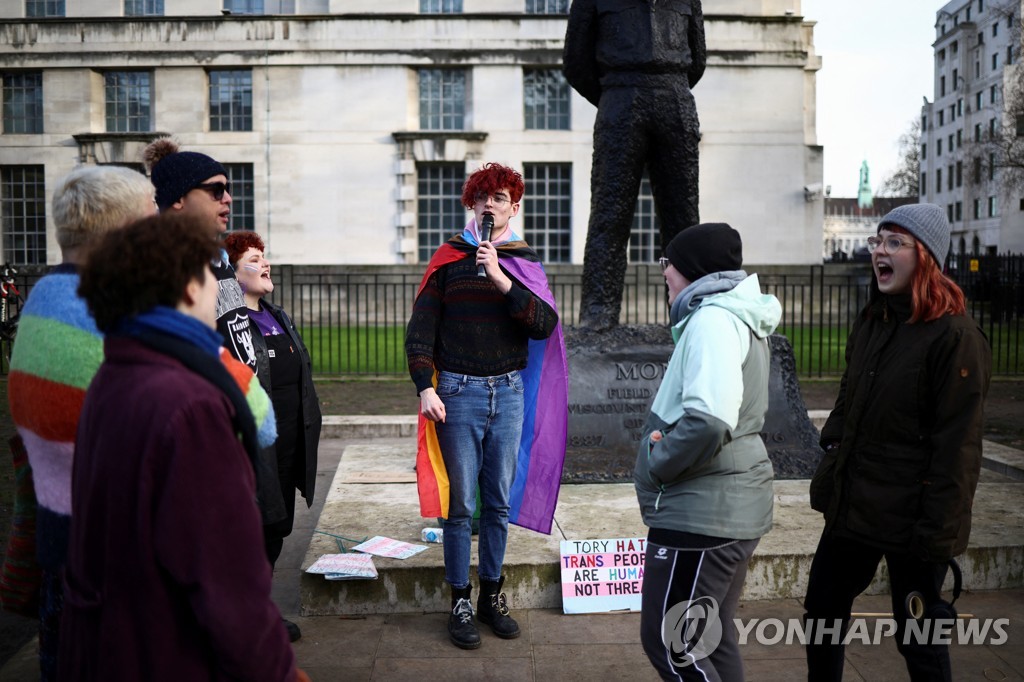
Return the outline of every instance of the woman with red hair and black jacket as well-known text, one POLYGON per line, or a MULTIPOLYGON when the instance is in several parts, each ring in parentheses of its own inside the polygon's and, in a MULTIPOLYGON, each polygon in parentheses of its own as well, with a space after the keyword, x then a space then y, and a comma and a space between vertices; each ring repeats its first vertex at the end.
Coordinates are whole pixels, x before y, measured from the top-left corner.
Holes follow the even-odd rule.
POLYGON ((980 470, 984 401, 991 375, 991 347, 981 330, 966 312, 964 292, 940 270, 949 249, 950 227, 943 210, 934 204, 911 204, 896 208, 881 220, 877 234, 868 240, 874 273, 870 300, 853 325, 846 349, 846 368, 834 408, 820 435, 825 453, 810 486, 811 507, 824 513, 826 524, 811 567, 805 604, 808 629, 807 656, 810 680, 840 680, 845 659, 842 639, 848 626, 853 600, 869 585, 883 556, 889 572, 897 645, 912 679, 951 680, 948 646, 933 638, 922 642, 907 630, 909 594, 920 593, 927 619, 928 607, 941 606, 941 589, 951 558, 965 551, 970 531, 972 503, 980 470), (835 621, 842 621, 842 632, 835 632, 835 621))
MULTIPOLYGON (((270 263, 265 256, 265 246, 259 235, 249 230, 229 233, 223 243, 242 289, 255 334, 252 339, 257 361, 257 375, 263 388, 271 397, 277 419, 277 441, 263 455, 276 464, 285 514, 283 519, 263 525, 266 548, 272 568, 281 554, 284 538, 291 534, 295 513, 295 494, 297 488, 309 507, 313 501, 322 418, 318 398, 312 378, 311 358, 293 322, 281 307, 270 303, 262 298, 274 292, 270 263)), ((284 620, 292 642, 302 637, 297 624, 284 620)))

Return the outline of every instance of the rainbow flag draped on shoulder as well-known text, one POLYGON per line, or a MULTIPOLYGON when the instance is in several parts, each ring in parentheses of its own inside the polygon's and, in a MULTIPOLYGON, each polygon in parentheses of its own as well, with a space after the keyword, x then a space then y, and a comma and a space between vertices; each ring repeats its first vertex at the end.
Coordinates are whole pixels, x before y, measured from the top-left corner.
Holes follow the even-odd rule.
MULTIPOLYGON (((541 533, 550 534, 559 491, 566 448, 568 384, 567 363, 561 322, 547 340, 529 340, 527 367, 520 372, 524 382, 524 421, 515 476, 510 492, 510 522, 541 533)), ((417 478, 421 515, 428 518, 447 517, 449 492, 448 478, 436 435, 434 423, 421 415, 418 423, 417 478)), ((514 236, 512 240, 496 245, 501 266, 523 286, 558 311, 538 255, 522 240, 514 236)), ((452 238, 435 252, 422 279, 417 297, 433 273, 446 264, 475 255, 477 245, 471 228, 452 238)))

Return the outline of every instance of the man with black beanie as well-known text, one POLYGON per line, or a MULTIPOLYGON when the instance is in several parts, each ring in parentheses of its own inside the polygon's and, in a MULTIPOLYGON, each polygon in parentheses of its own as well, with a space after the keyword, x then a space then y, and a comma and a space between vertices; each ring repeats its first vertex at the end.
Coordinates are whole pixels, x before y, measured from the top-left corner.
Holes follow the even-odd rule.
MULTIPOLYGON (((178 143, 170 137, 161 137, 149 144, 144 151, 143 157, 156 191, 156 201, 160 212, 176 212, 193 217, 208 226, 214 236, 219 236, 227 230, 232 202, 226 170, 223 165, 207 155, 197 152, 181 151, 178 143)), ((222 251, 223 259, 212 266, 219 283, 217 306, 217 327, 224 339, 226 348, 239 360, 247 365, 256 373, 257 365, 250 323, 242 291, 235 277, 235 272, 227 260, 226 253, 222 251)))
POLYGON ((773 503, 773 470, 760 434, 768 404, 770 353, 767 340, 781 318, 781 305, 774 296, 762 294, 756 274, 748 276, 742 268, 742 245, 739 233, 725 223, 706 223, 687 228, 670 241, 661 262, 669 292, 674 349, 646 423, 634 471, 634 481, 643 520, 649 529, 642 594, 641 639, 646 654, 663 679, 743 681, 742 662, 732 624, 749 560, 761 536, 771 528, 773 503), (706 615, 707 627, 696 642, 687 640, 692 628, 687 625, 698 611, 706 615))

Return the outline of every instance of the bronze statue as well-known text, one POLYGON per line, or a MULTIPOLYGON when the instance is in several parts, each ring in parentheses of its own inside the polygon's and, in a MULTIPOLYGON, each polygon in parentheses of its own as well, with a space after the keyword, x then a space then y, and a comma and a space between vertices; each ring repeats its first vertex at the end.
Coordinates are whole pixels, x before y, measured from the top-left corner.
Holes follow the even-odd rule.
POLYGON ((563 56, 565 76, 572 87, 598 108, 595 124, 591 195, 591 211, 584 257, 580 325, 602 331, 618 325, 631 224, 644 168, 648 170, 660 225, 661 245, 666 245, 680 231, 699 222, 698 195, 698 164, 699 122, 691 90, 706 70, 706 50, 701 0, 574 0, 571 6, 563 56))

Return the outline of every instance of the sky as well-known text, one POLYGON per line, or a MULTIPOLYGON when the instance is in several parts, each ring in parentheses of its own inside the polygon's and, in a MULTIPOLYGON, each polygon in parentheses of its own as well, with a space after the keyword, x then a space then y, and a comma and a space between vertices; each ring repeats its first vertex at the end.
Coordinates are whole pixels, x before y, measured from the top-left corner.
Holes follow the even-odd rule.
POLYGON ((872 189, 877 192, 884 178, 897 167, 899 159, 899 138, 921 114, 922 98, 934 99, 932 42, 935 38, 935 13, 947 2, 927 0, 802 0, 800 5, 804 19, 816 21, 813 38, 816 53, 822 58, 822 67, 817 73, 817 140, 824 148, 824 184, 831 187, 832 197, 856 197, 860 172, 861 161, 868 161, 872 189))

